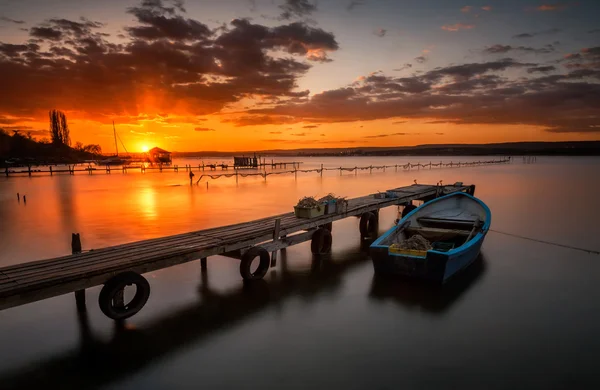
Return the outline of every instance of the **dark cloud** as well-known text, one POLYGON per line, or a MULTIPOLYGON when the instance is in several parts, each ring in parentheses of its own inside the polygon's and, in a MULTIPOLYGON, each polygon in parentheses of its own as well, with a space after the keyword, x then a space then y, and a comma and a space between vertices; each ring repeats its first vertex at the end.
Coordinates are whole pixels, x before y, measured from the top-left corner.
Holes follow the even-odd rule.
POLYGON ((34 27, 30 29, 30 35, 35 38, 45 39, 52 40, 56 41, 61 39, 63 35, 61 31, 57 29, 49 27, 34 27))
POLYGON ((195 127, 195 129, 194 130, 198 132, 208 132, 215 131, 215 129, 203 127, 195 127))
MULTIPOLYGON (((302 103, 310 92, 297 90, 297 80, 311 68, 311 62, 328 61, 327 54, 338 49, 338 44, 333 34, 300 22, 269 27, 236 18, 223 29, 212 31, 198 21, 184 17, 181 2, 166 2, 158 0, 147 0, 129 10, 137 19, 137 24, 126 28, 127 38, 117 44, 109 41, 101 23, 88 20, 50 19, 31 29, 30 36, 36 40, 20 44, 0 42, 0 83, 4 92, 0 95, 0 115, 45 117, 48 107, 59 107, 78 111, 88 118, 102 121, 126 113, 137 113, 151 95, 153 104, 149 109, 181 116, 207 115, 218 112, 227 105, 248 98, 260 98, 266 105, 285 101, 302 103)), ((239 124, 263 124, 274 119, 239 115, 239 124)), ((277 123, 285 122, 284 118, 275 118, 277 123)))
POLYGON ((401 71, 412 68, 412 64, 408 63, 407 63, 403 65, 399 68, 393 69, 393 71, 401 71))
POLYGON ((302 137, 303 137, 307 135, 306 133, 293 133, 289 135, 295 136, 302 137))
POLYGON ((280 131, 276 131, 272 132, 269 132, 269 134, 282 134, 282 132, 280 131))
POLYGON ((588 31, 588 33, 592 34, 595 33, 600 33, 600 28, 596 28, 598 29, 593 29, 588 31))
POLYGON ((25 21, 21 20, 17 20, 3 16, 1 18, 0 16, 0 21, 3 21, 15 24, 19 24, 20 25, 25 23, 25 21))
POLYGON ((529 73, 535 73, 537 72, 542 73, 554 71, 556 70, 556 67, 554 66, 538 66, 536 67, 528 68, 527 71, 529 73))
POLYGON ((368 136, 362 137, 365 138, 381 138, 393 136, 400 136, 409 135, 409 133, 403 133, 399 132, 397 133, 385 134, 381 134, 368 136))
POLYGON ((504 54, 513 51, 523 52, 525 53, 546 54, 551 53, 555 51, 554 45, 550 44, 540 48, 527 47, 523 46, 516 46, 496 44, 492 46, 484 48, 483 52, 489 54, 504 54))
POLYGON ((373 34, 379 37, 384 37, 386 35, 387 31, 386 29, 380 28, 373 32, 373 34))
POLYGON ((413 59, 416 61, 416 62, 421 64, 427 61, 427 57, 423 55, 422 55, 420 56, 419 56, 413 59))
POLYGON ((279 17, 284 20, 288 20, 294 17, 302 17, 310 15, 317 10, 317 5, 307 0, 285 0, 284 4, 279 6, 283 11, 279 17))
POLYGON ((557 28, 551 28, 551 29, 539 31, 537 32, 528 33, 524 33, 518 34, 513 36, 513 38, 530 38, 541 35, 550 35, 558 33, 562 31, 561 29, 557 28))
POLYGON ((127 27, 125 30, 133 37, 150 40, 166 38, 187 41, 199 41, 207 39, 212 33, 210 29, 204 24, 192 19, 186 18, 177 14, 177 11, 183 12, 184 10, 180 2, 172 7, 165 6, 161 0, 148 0, 142 2, 141 6, 129 8, 127 12, 133 15, 141 25, 133 27, 127 27))
POLYGON ((351 11, 355 8, 366 4, 366 1, 360 0, 353 0, 348 3, 347 8, 346 6, 347 11, 351 11))
POLYGON ((407 123, 407 121, 396 121, 391 123, 393 124, 391 125, 396 125, 400 124, 407 123))
POLYGON ((446 133, 435 133, 435 135, 441 136, 445 134, 446 133))
POLYGON ((600 109, 600 68, 591 67, 600 53, 600 48, 586 48, 577 53, 576 59, 564 60, 568 64, 587 64, 587 66, 574 68, 565 74, 530 78, 508 79, 499 73, 512 68, 541 68, 541 65, 522 63, 509 59, 480 63, 447 66, 407 78, 396 78, 377 73, 351 84, 350 87, 327 91, 316 95, 302 104, 280 104, 270 109, 250 110, 253 115, 276 115, 296 118, 297 120, 319 122, 344 122, 387 119, 398 117, 417 119, 437 118, 432 123, 510 125, 531 125, 543 127, 552 132, 578 132, 585 133, 600 132, 600 119, 597 114, 600 109), (422 85, 420 89, 406 87, 412 85, 422 85))
POLYGON ((313 128, 317 128, 320 126, 318 125, 304 125, 306 126, 302 126, 302 128, 310 129, 313 128))

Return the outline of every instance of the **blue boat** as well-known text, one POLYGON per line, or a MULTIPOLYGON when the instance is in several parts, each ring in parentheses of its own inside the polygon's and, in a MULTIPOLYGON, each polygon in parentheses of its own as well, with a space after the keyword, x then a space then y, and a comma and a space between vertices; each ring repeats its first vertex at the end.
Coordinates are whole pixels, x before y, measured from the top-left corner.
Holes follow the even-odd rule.
POLYGON ((379 274, 394 275, 422 279, 439 283, 444 283, 474 262, 478 256, 482 245, 491 223, 491 213, 488 207, 480 200, 468 194, 460 192, 444 196, 426 203, 412 211, 399 221, 399 223, 372 243, 370 250, 375 272, 379 274))

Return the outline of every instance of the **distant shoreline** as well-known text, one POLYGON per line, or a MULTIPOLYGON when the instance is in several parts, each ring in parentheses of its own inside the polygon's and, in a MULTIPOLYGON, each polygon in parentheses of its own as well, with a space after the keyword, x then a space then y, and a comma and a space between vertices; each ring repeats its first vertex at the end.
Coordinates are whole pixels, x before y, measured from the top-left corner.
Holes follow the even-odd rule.
POLYGON ((213 151, 191 152, 173 152, 173 157, 223 157, 260 155, 261 156, 297 157, 358 156, 484 156, 521 156, 526 155, 545 156, 600 156, 600 141, 580 141, 570 142, 527 142, 483 144, 460 144, 422 145, 406 147, 373 147, 306 149, 249 151, 227 152, 213 151))

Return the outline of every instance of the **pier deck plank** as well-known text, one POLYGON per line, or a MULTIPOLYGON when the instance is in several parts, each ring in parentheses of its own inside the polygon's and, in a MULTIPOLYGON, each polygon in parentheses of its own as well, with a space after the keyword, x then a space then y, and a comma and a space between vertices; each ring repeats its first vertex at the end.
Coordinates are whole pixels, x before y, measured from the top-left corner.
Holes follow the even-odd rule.
MULTIPOLYGON (((211 256, 244 249, 263 243, 272 241, 276 220, 280 219, 279 236, 285 236, 314 229, 331 222, 354 216, 359 216, 366 212, 433 196, 441 189, 435 185, 415 185, 390 190, 397 194, 397 198, 376 199, 371 195, 350 199, 346 213, 331 214, 311 219, 296 218, 293 212, 230 225, 114 246, 50 259, 36 261, 0 268, 0 310, 103 284, 113 276, 126 271, 144 273, 211 256)), ((449 193, 468 190, 469 186, 443 186, 443 193, 449 193)))

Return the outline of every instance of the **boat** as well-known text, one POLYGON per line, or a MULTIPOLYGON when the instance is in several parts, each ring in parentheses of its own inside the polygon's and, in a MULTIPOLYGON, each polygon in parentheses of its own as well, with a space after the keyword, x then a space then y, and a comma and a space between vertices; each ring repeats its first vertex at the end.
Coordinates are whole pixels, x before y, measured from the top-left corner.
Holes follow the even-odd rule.
POLYGON ((113 132, 115 144, 116 151, 116 155, 111 157, 110 157, 95 161, 96 165, 107 166, 118 166, 128 164, 130 161, 127 159, 119 157, 116 129, 113 120, 113 132))
POLYGON ((444 283, 474 262, 477 258, 491 223, 491 213, 488 207, 480 200, 468 194, 460 192, 447 195, 428 202, 410 212, 393 227, 371 244, 370 251, 375 272, 379 274, 401 276, 426 280, 438 283, 444 283))

